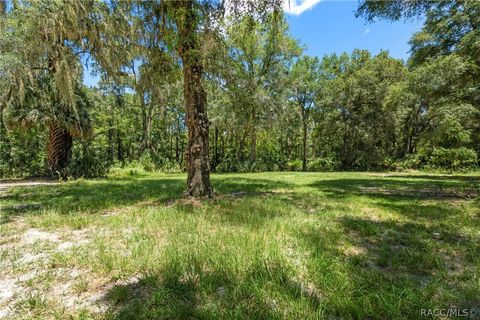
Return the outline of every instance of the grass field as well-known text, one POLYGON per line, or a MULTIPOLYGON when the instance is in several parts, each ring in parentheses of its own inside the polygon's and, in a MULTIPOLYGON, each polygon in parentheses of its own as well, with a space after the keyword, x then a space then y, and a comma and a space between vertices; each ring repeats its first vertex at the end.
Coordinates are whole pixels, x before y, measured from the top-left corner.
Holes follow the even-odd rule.
POLYGON ((480 175, 430 175, 422 173, 274 173, 213 175, 212 179, 217 195, 215 199, 200 201, 181 198, 186 175, 140 174, 133 176, 119 171, 107 179, 74 181, 60 184, 8 188, 1 193, 0 236, 0 316, 24 319, 233 319, 421 319, 421 308, 480 308, 480 175))

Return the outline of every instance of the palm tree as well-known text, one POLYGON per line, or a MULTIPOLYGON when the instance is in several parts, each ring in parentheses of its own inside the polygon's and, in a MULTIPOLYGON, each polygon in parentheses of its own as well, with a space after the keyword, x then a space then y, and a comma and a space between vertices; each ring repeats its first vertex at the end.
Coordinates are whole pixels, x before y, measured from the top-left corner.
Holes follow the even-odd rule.
POLYGON ((36 126, 48 128, 48 133, 46 145, 47 163, 47 173, 51 176, 57 176, 64 177, 66 173, 66 169, 70 161, 73 138, 84 138, 90 135, 92 131, 92 126, 88 111, 90 104, 85 91, 78 83, 74 89, 75 104, 70 105, 65 103, 60 100, 54 89, 55 83, 47 73, 35 81, 39 82, 38 86, 29 88, 25 93, 24 99, 11 101, 6 109, 7 127, 11 128, 16 127, 26 129, 36 126))
POLYGON ((26 1, 15 3, 2 19, 0 34, 0 104, 5 110, 5 118, 9 127, 28 128, 32 126, 41 126, 49 129, 46 145, 48 174, 56 176, 63 176, 70 159, 73 140, 74 137, 84 137, 91 133, 92 127, 87 111, 88 100, 80 82, 82 71, 79 58, 81 51, 73 44, 78 36, 76 32, 78 9, 66 2, 26 1))

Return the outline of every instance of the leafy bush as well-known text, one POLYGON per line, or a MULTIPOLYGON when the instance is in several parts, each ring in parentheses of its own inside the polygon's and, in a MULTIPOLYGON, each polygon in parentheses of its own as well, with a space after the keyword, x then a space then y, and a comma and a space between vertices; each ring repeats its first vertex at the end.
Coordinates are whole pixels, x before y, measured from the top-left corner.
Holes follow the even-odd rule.
POLYGON ((251 166, 251 171, 256 172, 279 171, 280 170, 280 166, 276 163, 272 162, 256 161, 251 166))
POLYGON ((302 171, 303 165, 302 161, 298 159, 291 161, 287 163, 287 170, 292 171, 302 171))
POLYGON ((285 167, 285 161, 284 156, 279 145, 271 142, 263 141, 259 143, 257 151, 257 158, 255 162, 251 164, 251 170, 257 172, 273 171, 277 171, 285 167))
POLYGON ((257 161, 253 161, 247 160, 243 161, 239 161, 233 158, 224 158, 215 168, 215 172, 256 172, 277 171, 282 168, 276 163, 272 161, 262 161, 265 159, 257 159, 257 161))
POLYGON ((156 166, 149 152, 146 152, 140 157, 139 162, 140 164, 146 172, 151 172, 156 170, 156 166))
POLYGON ((108 173, 111 163, 102 157, 102 150, 98 147, 93 146, 90 141, 83 141, 79 143, 75 143, 72 152, 72 158, 65 172, 66 176, 73 178, 85 177, 83 178, 103 177, 108 173))
POLYGON ((316 158, 308 161, 307 163, 307 167, 308 171, 318 172, 319 171, 331 171, 335 170, 338 166, 338 164, 335 160, 334 158, 326 157, 324 158, 316 158))
POLYGON ((247 160, 248 161, 239 162, 237 166, 237 171, 243 173, 249 172, 253 172, 254 171, 254 167, 255 163, 247 160))
POLYGON ((430 164, 438 168, 444 168, 448 169, 453 170, 463 169, 476 166, 478 160, 476 152, 474 150, 463 147, 450 149, 438 147, 434 149, 430 157, 430 164))
POLYGON ((180 173, 184 171, 181 165, 176 162, 172 162, 168 161, 161 167, 161 171, 165 173, 173 174, 174 173, 180 173))
POLYGON ((132 176, 137 176, 139 173, 137 169, 135 168, 131 168, 127 170, 127 175, 132 176))
POLYGON ((419 154, 414 154, 416 155, 409 155, 402 159, 394 162, 391 167, 396 170, 420 169, 423 165, 425 161, 424 162, 423 156, 419 154))
POLYGON ((45 174, 45 149, 42 140, 44 137, 44 133, 35 129, 26 132, 19 130, 8 131, 0 129, 0 178, 20 178, 37 176, 41 176, 45 174))
POLYGON ((234 158, 226 157, 228 158, 224 158, 215 168, 215 171, 218 172, 237 172, 238 170, 238 160, 237 162, 234 158))

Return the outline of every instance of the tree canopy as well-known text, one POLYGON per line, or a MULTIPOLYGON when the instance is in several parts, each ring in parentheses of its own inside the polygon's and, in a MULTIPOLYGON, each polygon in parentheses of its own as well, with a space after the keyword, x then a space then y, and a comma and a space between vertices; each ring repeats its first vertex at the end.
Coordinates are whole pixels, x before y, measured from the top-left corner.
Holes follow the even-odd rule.
POLYGON ((374 55, 360 48, 348 53, 311 57, 303 53, 303 46, 290 35, 279 1, 53 1, 26 0, 2 3, 0 23, 0 172, 2 177, 50 174, 54 176, 96 176, 104 174, 113 166, 141 166, 147 170, 184 171, 188 173, 186 196, 213 196, 209 172, 292 170, 310 171, 427 168, 460 169, 477 165, 480 148, 480 35, 478 30, 480 9, 478 1, 461 0, 421 1, 361 1, 356 15, 368 19, 414 19, 422 15, 425 19, 422 29, 411 37, 411 58, 405 62, 391 57, 386 50, 374 55), (101 77, 98 87, 88 88, 82 84, 83 74, 92 70, 101 77))

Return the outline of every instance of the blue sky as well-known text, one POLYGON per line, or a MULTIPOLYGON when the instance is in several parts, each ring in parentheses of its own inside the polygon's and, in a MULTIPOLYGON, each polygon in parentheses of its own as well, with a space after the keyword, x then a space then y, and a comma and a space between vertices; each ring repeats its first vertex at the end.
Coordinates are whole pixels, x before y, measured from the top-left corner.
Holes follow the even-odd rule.
MULTIPOLYGON (((423 21, 418 20, 403 22, 396 22, 382 21, 371 23, 366 22, 364 18, 355 18, 355 11, 358 5, 358 1, 324 0, 286 0, 285 9, 287 13, 287 20, 290 26, 290 32, 306 49, 305 54, 321 57, 326 54, 347 52, 351 52, 354 48, 366 49, 376 55, 380 50, 388 50, 392 57, 406 60, 409 55, 409 49, 408 41, 413 33, 420 30, 423 21)), ((85 71, 84 82, 89 86, 97 84, 98 78, 85 71)))
POLYGON ((293 3, 298 6, 303 3, 308 5, 303 7, 304 11, 291 9, 291 13, 287 15, 287 20, 290 26, 290 31, 293 36, 306 46, 306 54, 322 57, 325 54, 349 52, 356 48, 369 50, 375 55, 381 50, 388 50, 392 57, 406 60, 409 55, 409 46, 408 41, 413 33, 420 30, 422 23, 421 19, 405 22, 380 21, 372 23, 367 23, 363 17, 355 18, 355 11, 358 5, 358 1, 338 1, 298 0, 293 3))

